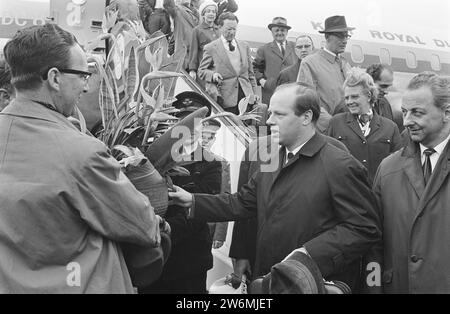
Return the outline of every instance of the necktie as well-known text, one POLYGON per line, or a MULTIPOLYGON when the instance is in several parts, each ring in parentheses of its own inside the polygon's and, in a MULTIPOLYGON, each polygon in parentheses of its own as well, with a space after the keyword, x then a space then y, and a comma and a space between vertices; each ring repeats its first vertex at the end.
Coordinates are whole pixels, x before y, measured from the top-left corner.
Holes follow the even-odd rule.
POLYGON ((294 156, 295 155, 291 152, 289 152, 288 155, 288 160, 291 160, 294 156))
POLYGON ((340 69, 341 73, 343 75, 344 81, 346 77, 342 67, 342 61, 340 57, 338 56, 340 55, 336 55, 335 60, 340 69))
POLYGON ((423 166, 423 172, 425 185, 427 185, 432 174, 432 169, 430 157, 432 155, 437 152, 433 149, 427 149, 424 151, 425 157, 425 162, 423 166))
POLYGON ((282 55, 285 56, 285 51, 284 44, 280 44, 281 50, 282 55))
POLYGON ((232 41, 228 41, 229 46, 229 50, 232 52, 235 51, 235 47, 232 43, 232 41))

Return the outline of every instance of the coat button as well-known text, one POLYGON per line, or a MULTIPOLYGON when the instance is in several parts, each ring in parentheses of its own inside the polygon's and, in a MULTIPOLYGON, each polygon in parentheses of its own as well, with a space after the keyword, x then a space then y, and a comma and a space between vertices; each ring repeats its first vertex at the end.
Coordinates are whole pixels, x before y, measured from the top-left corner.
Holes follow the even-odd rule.
POLYGON ((368 142, 364 141, 363 140, 362 144, 366 144, 368 142))
POLYGON ((361 162, 366 163, 367 163, 367 160, 364 160, 361 162))
POLYGON ((412 255, 414 256, 411 256, 411 260, 413 263, 417 263, 419 260, 419 259, 416 255, 412 255))

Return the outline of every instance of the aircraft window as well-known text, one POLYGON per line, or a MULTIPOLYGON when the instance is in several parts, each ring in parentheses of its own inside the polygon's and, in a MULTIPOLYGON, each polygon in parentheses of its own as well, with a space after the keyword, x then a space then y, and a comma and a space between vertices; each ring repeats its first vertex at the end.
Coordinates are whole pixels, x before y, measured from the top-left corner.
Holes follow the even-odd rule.
POLYGON ((364 60, 364 55, 362 49, 362 47, 358 45, 354 44, 351 49, 351 56, 352 60, 356 63, 362 63, 364 60))
POLYGON ((391 57, 390 52, 389 50, 385 48, 381 48, 380 51, 380 62, 389 65, 391 65, 392 60, 391 57))
POLYGON ((406 62, 408 67, 411 68, 416 68, 417 66, 417 60, 416 56, 413 52, 409 51, 408 50, 406 57, 406 62))
POLYGON ((431 57, 431 66, 434 71, 440 71, 441 69, 441 64, 439 56, 435 54, 432 54, 431 57))

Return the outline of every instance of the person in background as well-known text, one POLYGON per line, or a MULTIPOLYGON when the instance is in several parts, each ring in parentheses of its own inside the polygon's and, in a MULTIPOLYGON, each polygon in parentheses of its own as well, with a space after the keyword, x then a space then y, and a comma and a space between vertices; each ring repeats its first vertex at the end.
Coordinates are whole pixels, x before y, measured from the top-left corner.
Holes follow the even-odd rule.
POLYGON ((20 29, 4 47, 4 55, 11 72, 11 82, 16 91, 16 97, 0 114, 0 180, 1 209, 0 214, 0 293, 135 293, 120 244, 127 243, 151 247, 158 246, 161 240, 160 231, 161 218, 155 215, 148 198, 137 190, 121 170, 121 166, 110 154, 105 144, 94 138, 82 133, 68 120, 81 96, 88 88, 89 71, 86 54, 73 35, 53 23, 20 29))
POLYGON ((13 100, 15 96, 15 92, 13 87, 11 84, 11 77, 9 69, 6 64, 5 60, 4 59, 0 59, 0 112, 13 100))
POLYGON ((404 129, 403 124, 403 120, 401 114, 397 115, 393 112, 392 107, 386 97, 388 90, 392 87, 394 78, 392 69, 388 65, 384 64, 377 63, 369 66, 366 71, 370 74, 374 81, 377 87, 379 92, 378 97, 374 105, 374 109, 379 115, 389 119, 395 122, 398 127, 401 133, 404 129))
POLYGON ((326 43, 324 48, 309 56, 304 59, 301 64, 297 81, 313 86, 317 91, 320 97, 321 115, 320 119, 317 124, 318 130, 325 133, 332 115, 345 108, 343 84, 346 78, 346 74, 350 67, 347 61, 342 56, 345 50, 350 36, 349 32, 355 29, 352 27, 348 27, 344 16, 331 16, 325 20, 325 29, 318 32, 325 34, 326 43))
POLYGON ((183 69, 188 70, 189 68, 190 45, 191 45, 193 33, 194 28, 199 25, 199 15, 197 7, 189 0, 181 0, 176 6, 175 12, 172 17, 174 21, 174 30, 172 39, 174 46, 174 54, 184 58, 183 69), (185 52, 184 56, 181 54, 185 52))
POLYGON ((233 13, 225 12, 219 18, 219 22, 221 37, 205 46, 203 58, 198 69, 198 75, 200 79, 205 80, 207 85, 217 86, 217 102, 222 106, 224 110, 235 114, 239 114, 239 110, 238 103, 245 97, 252 96, 254 99, 250 106, 257 100, 256 91, 256 85, 249 45, 245 42, 236 40, 235 37, 238 25, 238 19, 233 13))
POLYGON ((216 2, 218 6, 218 11, 216 20, 216 24, 219 24, 218 21, 219 16, 223 13, 227 12, 234 13, 238 10, 238 6, 235 0, 214 0, 215 4, 216 2))
POLYGON ((170 17, 174 15, 175 5, 174 0, 138 0, 139 11, 140 17, 143 23, 145 30, 151 35, 157 31, 161 30, 163 34, 168 36, 172 33, 172 29, 170 17))
MULTIPOLYGON (((176 205, 169 205, 165 218, 171 227, 171 236, 172 248, 171 253, 164 267, 161 277, 150 286, 140 292, 146 294, 206 294, 207 271, 213 267, 213 258, 211 250, 213 245, 210 228, 206 222, 187 219, 183 209, 176 205)), ((172 182, 193 193, 216 194, 222 192, 222 171, 223 167, 222 160, 215 155, 208 149, 207 132, 204 133, 191 154, 191 162, 183 167, 189 171, 189 175, 172 176, 172 182)), ((181 98, 174 103, 174 107, 181 110, 176 116, 181 119, 195 111, 199 107, 192 107, 181 98)), ((219 236, 221 228, 216 227, 219 236)))
POLYGON ((402 97, 402 109, 405 127, 409 132, 410 142, 406 147, 383 160, 375 178, 374 191, 382 213, 383 238, 374 248, 372 255, 368 257, 368 262, 375 262, 381 265, 383 293, 440 294, 450 294, 450 279, 448 266, 450 262, 450 218, 449 214, 450 194, 450 79, 426 71, 413 77, 402 97))
POLYGON ((314 49, 314 45, 312 40, 310 36, 306 35, 301 35, 296 39, 295 48, 295 53, 297 56, 297 61, 292 65, 286 68, 281 71, 277 80, 277 86, 284 84, 293 83, 297 81, 300 66, 302 59, 313 53, 314 49))
POLYGON ((200 6, 199 11, 201 19, 201 24, 194 28, 192 38, 189 57, 189 73, 192 78, 198 82, 201 87, 205 88, 205 82, 199 79, 197 74, 198 68, 203 57, 203 50, 206 44, 210 43, 210 42, 219 38, 220 34, 219 27, 215 23, 217 15, 217 4, 211 0, 204 0, 200 6))
POLYGON ((291 28, 287 23, 286 19, 282 17, 275 17, 272 22, 268 27, 272 34, 273 41, 258 48, 255 60, 253 64, 255 73, 256 80, 262 89, 262 102, 265 104, 269 104, 272 95, 277 85, 277 81, 280 71, 296 63, 297 57, 295 53, 295 43, 286 40, 288 32, 291 28))
MULTIPOLYGON (((216 135, 221 127, 221 125, 219 121, 215 119, 210 119, 203 124, 202 133, 202 140, 201 144, 204 149, 212 152, 212 147, 216 140, 216 135)), ((223 246, 226 239, 227 232, 228 226, 228 222, 222 222, 220 223, 209 223, 211 233, 213 242, 212 243, 212 249, 218 249, 223 246)), ((231 193, 230 170, 230 166, 228 162, 224 159, 214 154, 217 160, 220 160, 222 164, 222 176, 221 193, 231 193)))
POLYGON ((370 182, 372 183, 379 165, 383 159, 392 153, 400 149, 402 145, 399 131, 395 123, 388 119, 379 115, 373 107, 377 99, 378 90, 373 81, 372 77, 363 70, 359 68, 352 68, 347 75, 347 78, 344 84, 344 92, 346 104, 349 112, 338 114, 332 117, 329 124, 328 135, 342 141, 347 147, 352 155, 364 165, 368 170, 370 182))

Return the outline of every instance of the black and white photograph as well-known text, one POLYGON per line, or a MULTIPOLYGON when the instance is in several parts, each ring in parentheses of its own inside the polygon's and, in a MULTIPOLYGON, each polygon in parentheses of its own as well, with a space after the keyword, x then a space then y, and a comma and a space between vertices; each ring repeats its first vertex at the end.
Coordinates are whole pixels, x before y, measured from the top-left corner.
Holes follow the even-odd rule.
POLYGON ((313 294, 450 294, 450 2, 446 0, 319 0, 313 1, 281 0, 0 0, 0 294, 122 294, 165 295, 166 309, 192 312, 237 311, 268 311, 281 308, 283 302, 278 295, 313 294))

